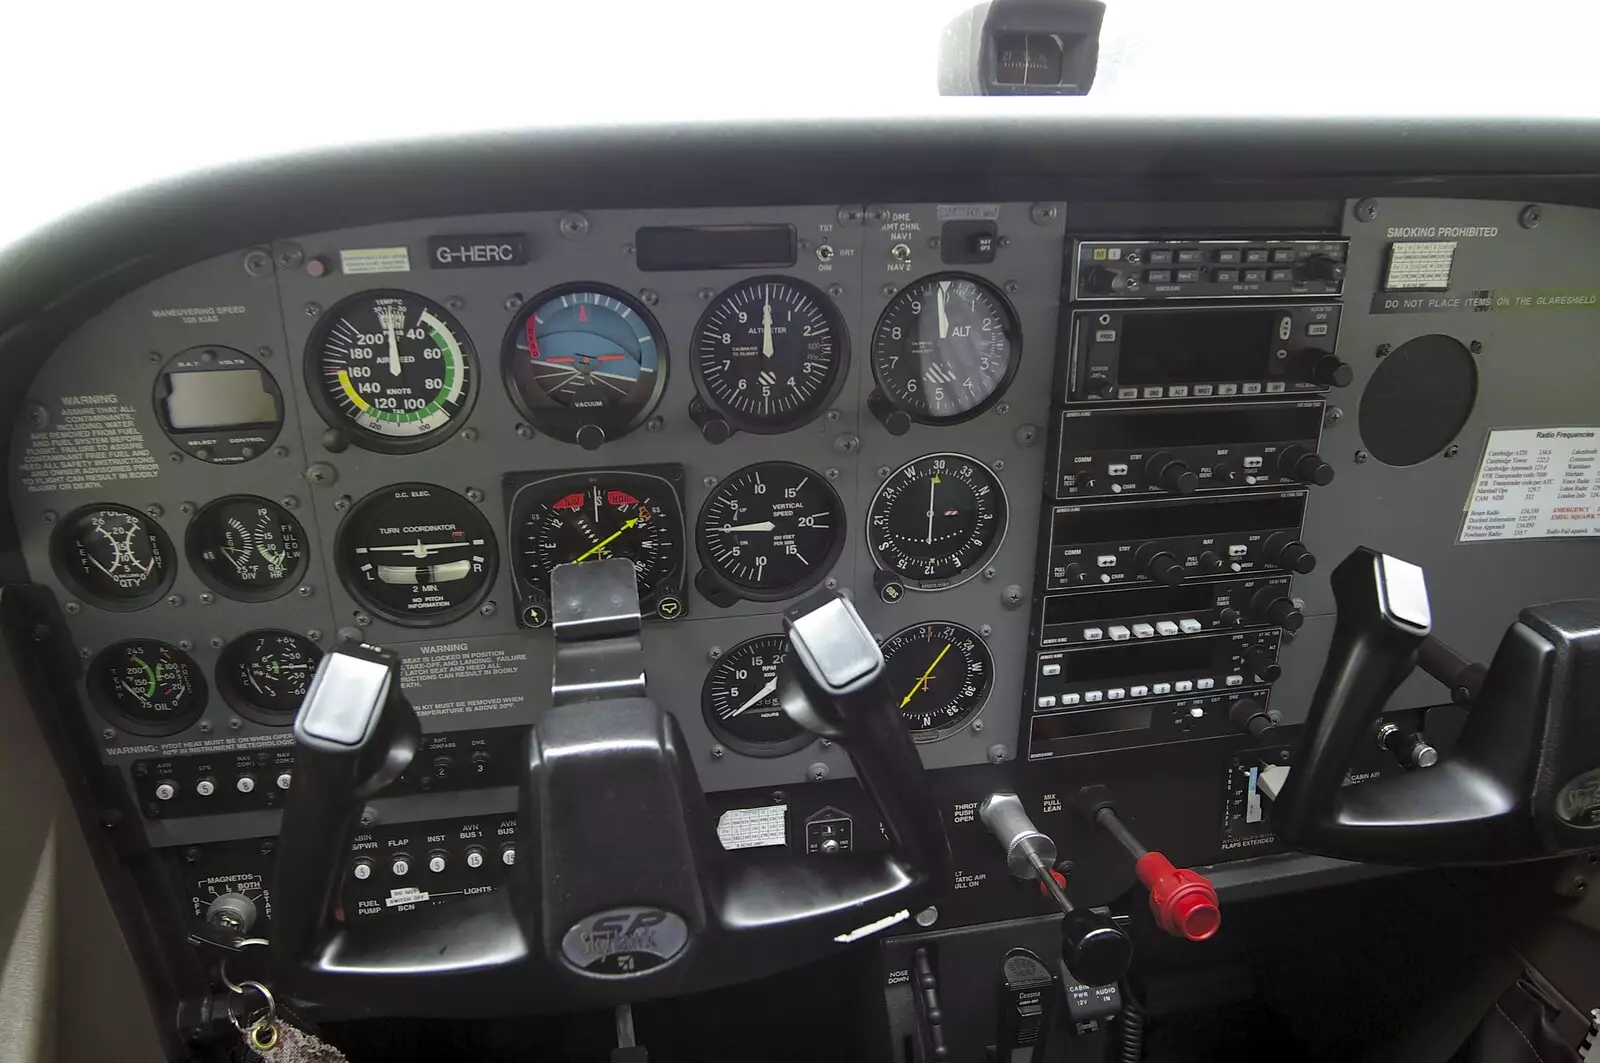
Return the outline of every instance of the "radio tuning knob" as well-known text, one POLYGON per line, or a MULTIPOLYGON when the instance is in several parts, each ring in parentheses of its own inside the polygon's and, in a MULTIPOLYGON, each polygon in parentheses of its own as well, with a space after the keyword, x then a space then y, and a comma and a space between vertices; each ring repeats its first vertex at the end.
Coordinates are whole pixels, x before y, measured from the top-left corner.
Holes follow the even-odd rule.
POLYGON ((1349 386, 1353 380, 1353 370, 1346 362, 1331 352, 1313 348, 1308 350, 1305 356, 1309 369, 1308 378, 1314 383, 1324 386, 1341 388, 1349 386))
POLYGON ((905 435, 912 425, 912 419, 907 412, 895 407, 879 392, 875 390, 869 396, 867 405, 869 410, 891 435, 898 436, 905 435))
POLYGON ((1134 560, 1137 568, 1157 582, 1169 586, 1179 586, 1188 574, 1182 563, 1170 552, 1153 543, 1147 543, 1135 553, 1134 560))
POLYGON ((1325 254, 1315 253, 1308 256, 1299 266, 1297 271, 1301 279, 1336 283, 1342 281, 1345 275, 1345 265, 1325 254))
POLYGON ((1146 472, 1148 481, 1173 494, 1182 495, 1192 494, 1198 487, 1198 476, 1183 462, 1170 452, 1160 451, 1151 456, 1146 463, 1146 472))
POLYGON ((1305 484, 1320 486, 1326 486, 1331 483, 1335 475, 1333 467, 1320 458, 1318 454, 1299 444, 1292 444, 1279 453, 1278 467, 1281 474, 1305 484))
POLYGON ((1314 570, 1316 563, 1316 558, 1302 543, 1287 532, 1281 532, 1270 536, 1263 545, 1262 556, 1267 563, 1296 573, 1307 574, 1314 570))
POLYGON ((1274 737, 1274 733, 1283 720, 1278 710, 1270 710, 1253 698, 1241 698, 1232 704, 1229 710, 1229 721, 1240 730, 1248 734, 1254 739, 1263 741, 1274 737))
POLYGON ((1209 574, 1227 571, 1240 571, 1240 566, 1235 562, 1228 561, 1221 557, 1213 551, 1208 550, 1201 553, 1198 558, 1198 563, 1202 574, 1209 574))
POLYGON ((1281 677, 1282 671, 1281 666, 1276 662, 1274 655, 1260 647, 1253 647, 1244 653, 1243 658, 1245 664, 1252 674, 1261 681, 1269 684, 1274 683, 1281 677))
POLYGON ((1107 395, 1112 390, 1108 377, 1102 373, 1095 372, 1089 375, 1085 382, 1085 395, 1107 395))
POLYGON ((1243 616, 1238 610, 1231 607, 1224 607, 1219 612, 1218 617, 1224 626, 1237 626, 1243 622, 1243 616))
POLYGON ((1072 584, 1082 583, 1086 577, 1085 572, 1081 565, 1074 563, 1069 563, 1062 571, 1062 578, 1065 583, 1072 584))
POLYGON ((1289 631, 1298 631, 1304 623, 1304 615, 1291 599, 1272 587, 1264 587, 1257 591, 1250 602, 1249 611, 1253 618, 1260 622, 1275 625, 1289 631))
POLYGON ((1093 293, 1103 295, 1110 295, 1115 292, 1120 275, 1117 271, 1101 266, 1094 266, 1084 275, 1083 282, 1086 289, 1093 293))

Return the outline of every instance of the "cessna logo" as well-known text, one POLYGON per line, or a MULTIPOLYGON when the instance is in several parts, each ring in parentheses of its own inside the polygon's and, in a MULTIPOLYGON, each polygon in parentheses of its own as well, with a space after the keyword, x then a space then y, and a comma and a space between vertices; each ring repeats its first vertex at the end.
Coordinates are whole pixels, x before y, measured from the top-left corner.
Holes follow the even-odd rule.
POLYGON ((624 977, 664 965, 680 954, 688 940, 688 926, 681 917, 664 909, 640 906, 615 908, 591 914, 572 926, 562 938, 562 952, 568 963, 587 973, 611 977, 624 977))
POLYGON ((1582 774, 1569 781, 1556 797, 1557 814, 1570 825, 1581 827, 1600 827, 1600 768, 1582 774))

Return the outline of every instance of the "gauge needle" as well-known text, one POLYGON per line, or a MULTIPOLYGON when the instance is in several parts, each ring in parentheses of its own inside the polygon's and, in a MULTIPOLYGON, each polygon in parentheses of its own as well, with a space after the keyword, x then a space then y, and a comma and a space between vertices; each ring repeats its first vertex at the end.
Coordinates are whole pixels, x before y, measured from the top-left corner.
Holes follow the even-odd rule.
POLYGON ((935 493, 936 485, 941 481, 937 475, 930 479, 930 487, 927 517, 928 516, 926 544, 930 546, 932 542, 933 520, 935 509, 935 493))
POLYGON ((769 299, 763 304, 762 325, 763 340, 762 351, 764 356, 770 358, 774 355, 772 325, 772 310, 769 299))
POLYGON ((402 373, 400 357, 398 349, 393 317, 386 314, 385 324, 387 336, 389 355, 389 364, 392 375, 398 376, 402 373))
POLYGON ((629 518, 617 531, 586 551, 571 563, 582 563, 592 555, 600 551, 626 531, 636 526, 638 522, 638 518, 629 518))
POLYGON ((949 282, 940 282, 937 294, 937 305, 940 339, 948 339, 949 323, 946 311, 946 290, 949 282))
POLYGON ((452 548, 473 545, 466 541, 456 542, 431 543, 425 544, 419 541, 413 545, 374 546, 365 548, 370 552, 390 552, 403 553, 419 558, 426 558, 433 551, 448 548, 452 548))
POLYGON ((593 490, 592 496, 594 503, 594 521, 597 526, 600 520, 600 515, 599 511, 600 503, 600 495, 597 485, 593 490))
POLYGON ((946 643, 929 667, 916 682, 900 703, 900 707, 904 708, 916 693, 924 688, 929 680, 932 673, 951 647, 951 643, 946 643))
POLYGON ((772 521, 767 521, 738 525, 723 525, 720 530, 724 533, 733 532, 760 531, 767 532, 775 530, 776 524, 772 521))
POLYGON ((734 712, 726 718, 730 719, 743 713, 770 695, 776 690, 777 678, 774 676, 734 712))

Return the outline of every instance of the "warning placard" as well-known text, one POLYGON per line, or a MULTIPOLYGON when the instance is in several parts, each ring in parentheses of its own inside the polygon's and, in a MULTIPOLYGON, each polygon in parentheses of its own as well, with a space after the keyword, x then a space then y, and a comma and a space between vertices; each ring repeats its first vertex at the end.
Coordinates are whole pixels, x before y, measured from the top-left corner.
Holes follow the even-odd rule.
POLYGON ((1470 542, 1541 538, 1600 536, 1600 427, 1499 430, 1491 432, 1468 502, 1458 542, 1470 542))

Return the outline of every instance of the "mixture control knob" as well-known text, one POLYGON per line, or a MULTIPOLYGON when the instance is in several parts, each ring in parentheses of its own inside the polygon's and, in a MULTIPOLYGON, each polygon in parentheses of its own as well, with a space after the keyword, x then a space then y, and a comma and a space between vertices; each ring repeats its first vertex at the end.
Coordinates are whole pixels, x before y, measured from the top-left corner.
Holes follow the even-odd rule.
POLYGON ((1062 925, 1061 960, 1071 974, 1085 984, 1093 986, 1114 984, 1126 974, 1132 958, 1132 944, 1128 937, 1108 916, 1088 908, 1076 908, 1064 915, 1062 925))
POLYGON ((1324 386, 1341 388, 1349 386, 1353 380, 1353 371, 1349 364, 1331 352, 1313 349, 1306 353, 1306 362, 1309 366, 1308 378, 1314 383, 1324 386))
POLYGON ((248 933, 255 923, 258 915, 256 904, 248 897, 238 893, 228 892, 215 897, 206 908, 205 921, 209 924, 242 935, 248 933))
POLYGON ((1289 631, 1298 631, 1304 623, 1304 613, 1297 607, 1292 599, 1280 593, 1275 587, 1264 587, 1257 591, 1249 603, 1250 615, 1259 622, 1275 625, 1289 631))
POLYGON ((1185 463, 1169 452, 1159 451, 1151 456, 1146 463, 1146 474, 1149 482, 1172 494, 1183 495, 1191 494, 1198 488, 1199 478, 1185 463))
POLYGON ((1147 543, 1136 552, 1134 559, 1136 568, 1157 582, 1167 586, 1178 586, 1183 582, 1187 573, 1184 566, 1175 555, 1155 544, 1147 543))
POLYGON ((1233 703, 1230 707, 1228 716, 1231 723, 1241 731, 1258 740, 1269 740, 1281 723, 1281 714, 1275 710, 1269 710, 1259 702, 1251 698, 1241 698, 1233 703))
POLYGON ((896 407, 880 392, 875 390, 868 397, 868 409, 892 436, 901 436, 908 432, 913 421, 907 412, 896 407))
POLYGON ((1282 669, 1271 652, 1261 647, 1252 647, 1243 654, 1244 663, 1249 671, 1259 680, 1269 684, 1274 683, 1281 677, 1282 669))
POLYGON ((1333 467, 1322 459, 1318 454, 1299 444, 1294 444, 1287 447, 1279 454, 1278 467, 1281 474, 1305 484, 1317 486, 1326 486, 1332 482, 1335 476, 1333 467))
POLYGON ((1102 295, 1111 295, 1117 290, 1120 274, 1116 271, 1103 266, 1095 266, 1085 273, 1083 279, 1083 286, 1091 293, 1102 295))
POLYGON ((1336 283, 1342 281, 1345 275, 1345 264, 1328 255, 1314 252, 1298 265, 1297 271, 1301 279, 1336 283))
POLYGON ((1269 537, 1262 547, 1262 558, 1267 563, 1300 574, 1307 574, 1314 570, 1317 558, 1298 540, 1287 533, 1278 533, 1269 537))

